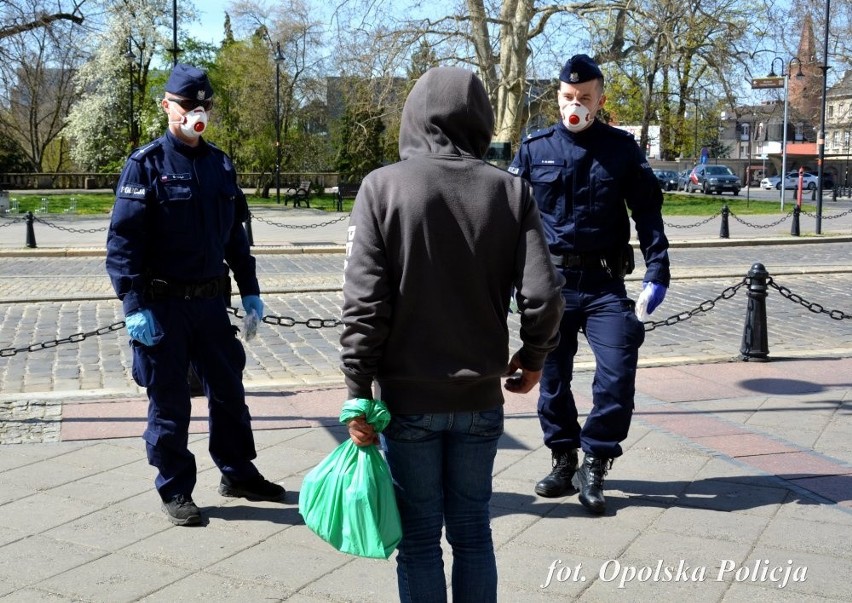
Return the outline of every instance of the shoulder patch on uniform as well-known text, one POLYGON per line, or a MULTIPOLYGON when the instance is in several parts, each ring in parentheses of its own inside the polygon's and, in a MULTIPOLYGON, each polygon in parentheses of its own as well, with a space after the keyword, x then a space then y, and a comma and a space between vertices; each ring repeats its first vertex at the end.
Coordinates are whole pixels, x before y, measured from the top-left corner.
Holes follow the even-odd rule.
POLYGON ((520 168, 515 166, 509 166, 507 169, 508 172, 514 175, 518 175, 520 171, 520 168))
POLYGON ((545 137, 551 135, 555 129, 553 125, 551 127, 533 132, 527 135, 527 137, 521 142, 526 142, 545 137))
POLYGON ((150 152, 155 149, 161 147, 161 141, 158 139, 136 150, 130 157, 135 160, 140 161, 150 152))
POLYGON ((126 198, 137 199, 144 199, 146 192, 146 186, 136 183, 128 182, 119 187, 118 196, 126 198))

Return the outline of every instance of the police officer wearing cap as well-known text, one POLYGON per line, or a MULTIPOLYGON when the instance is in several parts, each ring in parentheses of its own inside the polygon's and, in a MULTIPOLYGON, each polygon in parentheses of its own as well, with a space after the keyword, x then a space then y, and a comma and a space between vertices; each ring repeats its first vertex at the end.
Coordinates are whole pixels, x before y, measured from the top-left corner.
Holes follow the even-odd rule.
POLYGON ((159 471, 154 482, 169 520, 176 525, 200 524, 202 515, 191 497, 196 481, 196 462, 187 445, 191 406, 187 373, 190 363, 200 379, 209 402, 209 452, 222 475, 218 492, 224 496, 277 501, 283 500, 285 489, 265 479, 252 462, 256 453, 242 379, 246 355, 227 314, 231 294, 229 270, 233 273, 245 310, 263 316, 255 265, 242 223, 248 216, 247 201, 237 184, 235 171, 228 155, 203 139, 214 92, 204 71, 179 63, 170 74, 161 105, 169 120, 165 135, 132 152, 120 176, 108 235, 106 269, 122 304, 133 353, 132 373, 136 382, 147 390, 149 400, 148 423, 144 435, 149 463, 159 471))
POLYGON ((580 501, 592 514, 605 512, 604 477, 613 460, 623 453, 620 444, 627 436, 633 409, 638 350, 644 340, 644 328, 625 289, 624 278, 633 268, 633 251, 629 245, 632 216, 646 268, 638 304, 650 313, 663 301, 670 278, 667 244, 661 212, 663 196, 646 158, 631 135, 594 119, 605 101, 603 73, 591 58, 581 53, 568 60, 560 74, 558 101, 562 121, 530 135, 523 141, 508 171, 531 181, 553 261, 567 279, 562 292, 566 303, 560 328, 561 342, 545 361, 541 380, 538 412, 546 446, 552 450, 552 472, 536 484, 535 493, 545 497, 560 497, 578 490, 580 501), (597 362, 593 385, 593 408, 581 429, 571 387, 579 331, 583 331, 597 362), (586 454, 578 468, 578 447, 586 454))

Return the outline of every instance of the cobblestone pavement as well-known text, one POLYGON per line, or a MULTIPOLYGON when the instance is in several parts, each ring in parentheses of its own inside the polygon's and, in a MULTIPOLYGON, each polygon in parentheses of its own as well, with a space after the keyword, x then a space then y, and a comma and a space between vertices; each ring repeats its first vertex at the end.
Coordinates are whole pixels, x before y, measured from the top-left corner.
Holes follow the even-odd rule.
MULTIPOLYGON (((100 258, 6 258, 0 268, 0 349, 17 349, 99 329, 124 320, 119 302, 114 300, 100 258)), ((685 314, 742 282, 751 264, 759 260, 766 265, 778 285, 826 309, 852 314, 849 292, 852 281, 852 252, 847 244, 814 244, 799 246, 734 247, 719 249, 689 248, 673 254, 675 281, 657 319, 685 314), (816 268, 833 271, 819 273, 816 268)), ((49 393, 76 391, 100 395, 138 391, 129 376, 130 356, 125 333, 123 329, 100 336, 0 358, 0 400, 49 393)), ((338 383, 338 328, 311 329, 303 325, 285 327, 265 324, 247 348, 248 360, 245 378, 248 387, 338 383)), ((341 304, 340 283, 341 255, 296 255, 260 256, 258 266, 268 315, 293 317, 297 320, 338 318, 341 304)), ((720 299, 710 310, 672 325, 663 325, 649 332, 642 350, 643 364, 722 360, 737 357, 742 338, 747 298, 745 286, 731 299, 720 299)), ((799 302, 786 299, 773 287, 767 297, 768 332, 771 355, 837 354, 852 349, 852 320, 832 320, 828 314, 811 312, 799 302)), ((577 358, 580 367, 592 365, 589 350, 582 346, 577 358)), ((627 282, 629 290, 636 296, 640 286, 641 271, 627 282)), ((517 318, 510 317, 513 347, 517 345, 517 318)))

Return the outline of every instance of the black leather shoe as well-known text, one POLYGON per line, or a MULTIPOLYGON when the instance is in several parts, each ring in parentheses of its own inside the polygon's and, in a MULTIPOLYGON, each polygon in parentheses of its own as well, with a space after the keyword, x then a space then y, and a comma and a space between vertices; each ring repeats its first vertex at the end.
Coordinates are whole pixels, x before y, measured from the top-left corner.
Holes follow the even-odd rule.
POLYGON ((582 505, 593 514, 603 514, 605 510, 605 501, 603 490, 604 477, 613 463, 613 459, 599 458, 586 454, 583 463, 575 473, 572 481, 574 486, 579 490, 579 499, 582 505))
POLYGON ((177 494, 167 501, 163 501, 162 506, 162 510, 167 514, 169 521, 178 526, 186 526, 197 525, 201 523, 201 514, 199 509, 190 497, 182 494, 177 494))
POLYGON ((552 461, 553 467, 551 473, 536 484, 534 490, 539 496, 551 498, 564 496, 575 492, 572 482, 572 478, 577 468, 578 460, 578 456, 576 448, 563 451, 552 451, 552 461))
POLYGON ((220 495, 228 497, 241 497, 251 501, 262 501, 283 502, 286 492, 284 488, 265 479, 262 475, 259 474, 254 477, 246 480, 233 480, 224 475, 222 476, 218 491, 220 495))

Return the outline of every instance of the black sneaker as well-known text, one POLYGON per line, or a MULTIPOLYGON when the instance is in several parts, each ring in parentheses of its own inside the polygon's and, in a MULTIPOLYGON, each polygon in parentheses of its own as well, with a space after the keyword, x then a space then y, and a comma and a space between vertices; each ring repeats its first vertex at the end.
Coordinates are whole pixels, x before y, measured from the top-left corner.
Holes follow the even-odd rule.
POLYGON ((182 494, 174 495, 170 500, 162 502, 162 510, 167 514, 169 521, 178 526, 186 526, 197 525, 201 523, 201 514, 199 509, 190 497, 182 494))
POLYGON ((262 501, 283 502, 286 492, 285 488, 279 485, 266 480, 262 475, 258 474, 252 478, 245 480, 237 481, 223 475, 218 490, 219 494, 226 497, 242 497, 252 501, 262 501))

